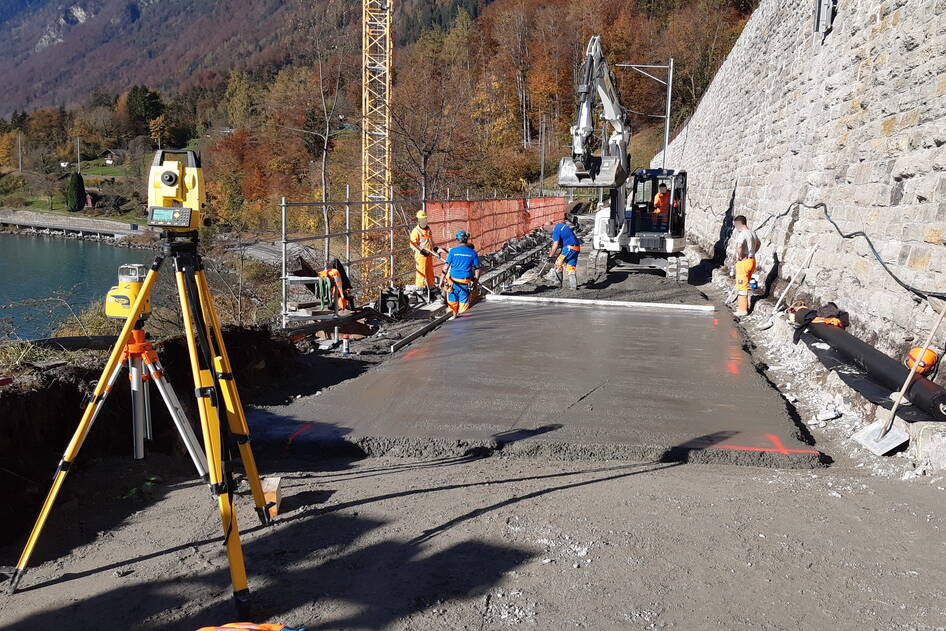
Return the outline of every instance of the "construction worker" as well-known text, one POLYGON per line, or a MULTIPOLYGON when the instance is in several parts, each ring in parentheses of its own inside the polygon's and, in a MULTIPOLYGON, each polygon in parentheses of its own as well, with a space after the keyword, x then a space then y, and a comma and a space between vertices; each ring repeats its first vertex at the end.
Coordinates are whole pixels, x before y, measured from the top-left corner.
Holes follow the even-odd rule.
POLYGON ((433 243, 432 232, 428 225, 428 215, 423 209, 416 214, 417 224, 412 230, 410 236, 410 246, 414 253, 415 267, 415 286, 429 288, 435 285, 433 258, 434 254, 441 258, 441 249, 433 243))
POLYGON ((445 263, 444 280, 447 292, 447 303, 453 314, 449 320, 457 319, 469 308, 472 296, 476 289, 480 275, 480 261, 476 252, 469 244, 470 235, 464 230, 460 230, 455 234, 459 245, 450 249, 445 263))
MULTIPOLYGON (((653 205, 652 225, 655 230, 661 231, 665 230, 668 224, 671 205, 671 196, 666 183, 660 183, 658 187, 658 193, 654 196, 653 205)), ((679 208, 679 200, 673 202, 673 208, 679 208)))
POLYGON ((735 268, 736 286, 738 294, 738 305, 735 315, 740 317, 748 315, 749 309, 749 293, 751 278, 756 269, 756 261, 755 256, 761 246, 760 241, 755 233, 748 227, 746 216, 740 215, 734 218, 734 227, 736 231, 736 256, 737 260, 735 268))
POLYGON ((317 273, 317 276, 330 279, 333 284, 332 291, 332 295, 335 300, 338 309, 343 310, 353 308, 353 301, 351 293, 352 285, 340 261, 336 258, 331 266, 317 273))
POLYGON ((570 289, 577 290, 577 265, 581 242, 569 224, 564 221, 557 224, 551 222, 546 225, 547 231, 551 226, 552 236, 552 242, 548 260, 554 263, 555 274, 560 286, 563 284, 563 270, 570 289))

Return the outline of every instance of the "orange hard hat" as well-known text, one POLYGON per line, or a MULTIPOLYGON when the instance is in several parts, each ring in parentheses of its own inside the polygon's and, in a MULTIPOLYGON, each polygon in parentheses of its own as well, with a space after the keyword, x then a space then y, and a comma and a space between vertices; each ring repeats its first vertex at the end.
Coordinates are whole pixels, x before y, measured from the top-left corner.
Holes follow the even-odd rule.
POLYGON ((908 368, 913 369, 914 363, 918 363, 916 373, 921 374, 926 374, 933 370, 937 363, 939 358, 938 354, 933 349, 928 349, 921 355, 923 347, 914 347, 908 352, 903 364, 908 368))

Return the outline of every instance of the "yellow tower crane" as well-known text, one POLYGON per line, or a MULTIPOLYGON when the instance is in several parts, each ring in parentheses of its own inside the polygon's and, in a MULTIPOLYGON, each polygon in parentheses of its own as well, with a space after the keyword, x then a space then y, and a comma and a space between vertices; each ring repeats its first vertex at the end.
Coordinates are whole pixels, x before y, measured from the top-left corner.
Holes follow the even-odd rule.
MULTIPOLYGON (((362 152, 362 230, 390 227, 393 219, 393 205, 384 203, 391 195, 391 164, 390 121, 392 40, 391 33, 391 0, 363 0, 363 52, 362 75, 363 117, 362 152)), ((364 263, 362 270, 363 282, 368 283, 391 274, 388 258, 380 256, 394 239, 390 233, 380 231, 363 233, 361 253, 364 263)))

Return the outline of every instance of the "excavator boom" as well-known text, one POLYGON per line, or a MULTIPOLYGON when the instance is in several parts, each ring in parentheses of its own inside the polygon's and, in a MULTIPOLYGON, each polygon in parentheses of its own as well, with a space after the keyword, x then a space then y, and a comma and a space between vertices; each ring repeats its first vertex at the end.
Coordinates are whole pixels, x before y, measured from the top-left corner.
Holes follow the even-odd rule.
POLYGON ((631 133, 625 110, 621 103, 613 75, 601 49, 600 36, 594 35, 589 41, 577 91, 579 104, 576 124, 571 127, 572 143, 572 156, 561 159, 558 180, 561 187, 596 187, 613 189, 621 186, 627 180, 629 163, 628 148, 631 133), (593 155, 596 143, 594 112, 598 99, 602 106, 603 116, 612 130, 606 147, 602 148, 601 155, 593 155))

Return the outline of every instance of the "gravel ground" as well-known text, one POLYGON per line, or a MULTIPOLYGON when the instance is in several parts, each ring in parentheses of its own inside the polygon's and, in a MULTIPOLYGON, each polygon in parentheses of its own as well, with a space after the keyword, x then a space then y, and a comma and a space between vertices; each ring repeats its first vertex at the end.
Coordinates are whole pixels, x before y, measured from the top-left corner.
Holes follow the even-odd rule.
MULTIPOLYGON (((838 467, 812 472, 666 463, 550 462, 498 458, 321 460, 279 460, 268 454, 260 463, 284 470, 284 511, 273 527, 243 533, 257 620, 324 629, 504 629, 509 628, 678 629, 933 629, 946 627, 946 570, 943 563, 942 479, 937 485, 893 481, 838 467)), ((70 629, 190 629, 234 620, 216 512, 204 486, 170 479, 153 490, 161 502, 115 501, 102 484, 78 520, 76 507, 59 508, 37 559, 46 561, 25 577, 21 592, 6 600, 0 613, 0 627, 11 630, 54 629, 67 619, 70 629)), ((122 474, 107 462, 108 479, 131 478, 148 464, 126 464, 122 474)), ((255 525, 248 497, 237 498, 244 528, 255 525)), ((4 562, 14 559, 15 549, 2 549, 4 562)))

